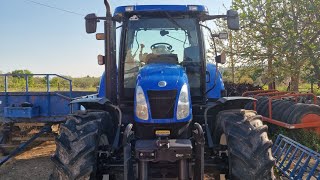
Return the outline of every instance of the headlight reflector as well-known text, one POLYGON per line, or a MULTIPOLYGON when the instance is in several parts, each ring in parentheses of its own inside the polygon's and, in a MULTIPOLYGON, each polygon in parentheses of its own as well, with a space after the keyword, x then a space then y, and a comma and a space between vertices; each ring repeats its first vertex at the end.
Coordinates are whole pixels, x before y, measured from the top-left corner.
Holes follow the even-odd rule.
POLYGON ((143 120, 147 120, 149 119, 148 112, 148 106, 146 100, 145 95, 141 87, 142 86, 138 86, 136 90, 136 110, 135 112, 137 117, 143 120))
POLYGON ((178 120, 184 119, 184 118, 188 117, 188 116, 190 112, 190 108, 189 95, 188 88, 187 84, 184 84, 181 89, 178 101, 177 111, 177 115, 176 115, 178 120))

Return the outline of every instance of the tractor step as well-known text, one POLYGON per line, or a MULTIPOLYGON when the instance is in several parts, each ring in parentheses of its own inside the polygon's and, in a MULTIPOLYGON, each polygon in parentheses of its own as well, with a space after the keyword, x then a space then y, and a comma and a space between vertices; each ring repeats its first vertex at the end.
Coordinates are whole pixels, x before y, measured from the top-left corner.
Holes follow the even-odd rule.
POLYGON ((274 144, 272 149, 273 155, 276 159, 276 165, 277 169, 282 172, 282 174, 290 179, 304 179, 308 180, 313 179, 320 180, 320 154, 302 145, 287 137, 280 134, 277 138, 274 144))

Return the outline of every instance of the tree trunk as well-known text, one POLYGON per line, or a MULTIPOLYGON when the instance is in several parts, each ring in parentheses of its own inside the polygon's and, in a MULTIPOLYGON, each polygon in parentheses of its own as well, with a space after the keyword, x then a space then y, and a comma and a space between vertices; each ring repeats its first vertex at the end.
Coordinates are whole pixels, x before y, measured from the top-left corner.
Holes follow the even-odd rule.
POLYGON ((300 73, 300 69, 296 69, 298 70, 293 71, 291 75, 291 90, 295 92, 299 92, 299 87, 300 73))
POLYGON ((320 87, 320 69, 319 65, 313 64, 314 68, 315 78, 318 86, 318 90, 320 87))
MULTIPOLYGON (((272 57, 269 57, 268 60, 268 89, 271 90, 275 89, 275 83, 273 73, 273 61, 272 57)), ((269 47, 268 50, 269 52, 269 47)))
MULTIPOLYGON (((273 70, 273 46, 272 41, 268 40, 267 42, 267 46, 268 64, 268 73, 267 71, 268 79, 268 89, 271 90, 275 89, 275 80, 273 70)), ((272 26, 271 13, 271 7, 272 5, 270 0, 267 0, 266 3, 266 15, 267 31, 266 33, 267 37, 271 38, 272 36, 271 30, 272 26)))
POLYGON ((232 32, 230 32, 229 34, 229 38, 230 54, 231 63, 232 77, 232 82, 235 83, 235 64, 233 54, 233 39, 232 32))

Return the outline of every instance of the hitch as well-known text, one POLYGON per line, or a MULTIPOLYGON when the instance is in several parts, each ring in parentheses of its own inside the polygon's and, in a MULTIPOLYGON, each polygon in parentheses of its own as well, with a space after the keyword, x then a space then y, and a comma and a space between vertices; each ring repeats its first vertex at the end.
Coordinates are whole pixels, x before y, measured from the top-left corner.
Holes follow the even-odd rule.
POLYGON ((45 125, 41 130, 40 132, 36 134, 31 138, 27 141, 19 145, 20 146, 15 149, 15 151, 14 149, 11 153, 0 160, 0 167, 6 162, 17 155, 21 152, 25 150, 28 145, 29 145, 36 139, 42 135, 48 132, 51 132, 51 124, 48 125, 45 125))

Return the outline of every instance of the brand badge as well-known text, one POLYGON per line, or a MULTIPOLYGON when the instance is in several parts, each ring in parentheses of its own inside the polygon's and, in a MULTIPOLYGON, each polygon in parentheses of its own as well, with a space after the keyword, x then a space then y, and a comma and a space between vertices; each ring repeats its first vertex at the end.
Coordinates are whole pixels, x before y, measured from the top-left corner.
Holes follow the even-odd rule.
POLYGON ((165 81, 160 81, 159 83, 158 81, 158 86, 161 87, 166 87, 167 86, 167 82, 165 81))

